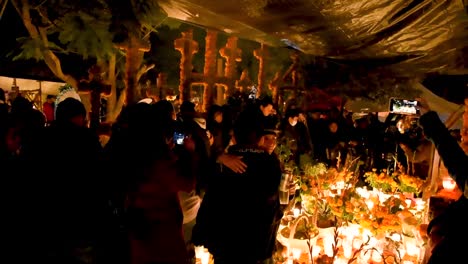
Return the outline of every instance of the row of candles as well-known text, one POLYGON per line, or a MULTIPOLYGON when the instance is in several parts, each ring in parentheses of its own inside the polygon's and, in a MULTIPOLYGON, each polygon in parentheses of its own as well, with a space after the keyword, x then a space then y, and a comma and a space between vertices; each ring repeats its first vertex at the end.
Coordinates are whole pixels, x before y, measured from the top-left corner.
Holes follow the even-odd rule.
MULTIPOLYGON (((383 263, 383 254, 388 238, 401 245, 396 250, 398 255, 403 258, 400 263, 405 264, 410 264, 417 263, 423 257, 424 249, 419 241, 414 238, 404 238, 400 234, 395 233, 385 238, 378 239, 371 234, 369 230, 360 231, 360 228, 354 225, 339 228, 340 237, 338 241, 338 246, 342 248, 339 255, 334 259, 334 264, 348 263, 354 253, 360 249, 363 243, 367 243, 357 255, 356 263, 383 263)), ((329 228, 324 232, 319 234, 317 238, 312 241, 312 258, 315 259, 324 254, 331 258, 334 254, 334 232, 333 228, 329 228)), ((310 252, 304 248, 290 248, 290 256, 288 256, 287 264, 292 264, 296 261, 300 260, 305 253, 308 260, 310 252)))
MULTIPOLYGON (((339 228, 340 239, 339 240, 339 247, 341 247, 341 254, 335 258, 334 263, 348 263, 349 259, 353 257, 354 252, 360 248, 363 243, 369 239, 369 241, 364 250, 361 251, 357 257, 357 263, 369 263, 370 259, 374 263, 381 263, 386 242, 386 238, 380 239, 375 238, 371 231, 362 228, 358 225, 344 226, 339 228)), ((397 249, 399 257, 408 256, 399 262, 405 264, 417 263, 422 257, 425 251, 422 240, 419 236, 416 226, 411 226, 411 233, 416 236, 413 238, 405 237, 398 233, 394 233, 387 237, 400 245, 397 249)), ((322 254, 333 257, 334 237, 333 228, 329 228, 329 232, 321 232, 317 237, 313 239, 312 258, 315 259, 322 254)), ((356 188, 357 193, 364 199, 369 209, 375 207, 371 197, 379 197, 378 201, 382 203, 392 196, 392 195, 381 192, 377 190, 369 190, 365 188, 356 188)), ((424 212, 426 208, 426 202, 419 198, 415 199, 407 199, 405 202, 408 208, 413 204, 412 213, 418 216, 423 220, 424 212)), ((301 248, 290 248, 287 263, 293 263, 294 260, 299 260, 303 254, 310 254, 306 246, 301 248)), ((295 208, 292 210, 295 220, 302 214, 301 209, 295 208)), ((339 191, 344 186, 336 186, 339 191)))

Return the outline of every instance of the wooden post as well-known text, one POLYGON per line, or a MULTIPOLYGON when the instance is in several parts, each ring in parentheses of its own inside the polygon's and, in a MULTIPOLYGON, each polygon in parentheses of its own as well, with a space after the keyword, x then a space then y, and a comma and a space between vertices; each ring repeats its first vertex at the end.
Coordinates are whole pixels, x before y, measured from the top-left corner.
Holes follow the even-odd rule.
POLYGON ((236 82, 236 88, 242 93, 248 92, 251 86, 255 85, 254 84, 251 80, 249 76, 249 73, 247 69, 244 69, 242 72, 240 79, 237 81, 236 82))
POLYGON ((264 70, 266 60, 268 59, 268 50, 266 45, 262 43, 260 48, 255 50, 254 51, 254 56, 259 60, 258 81, 257 94, 257 98, 261 96, 263 92, 264 87, 265 73, 265 68, 264 70))
POLYGON ((272 92, 272 95, 273 101, 276 104, 280 103, 279 102, 279 88, 282 82, 282 76, 280 71, 276 72, 275 76, 273 79, 269 84, 269 88, 272 92))
POLYGON ((205 45, 205 56, 204 75, 206 83, 205 83, 204 87, 203 104, 202 109, 205 113, 207 111, 213 100, 213 91, 217 68, 217 49, 216 45, 217 39, 217 32, 213 30, 208 30, 205 39, 206 44, 205 45))
POLYGON ((143 60, 144 52, 148 52, 150 49, 150 44, 146 41, 141 39, 133 34, 130 34, 128 39, 123 43, 117 45, 118 48, 125 51, 126 55, 125 70, 126 98, 125 99, 126 104, 131 104, 136 102, 136 88, 138 84, 137 75, 143 60))
POLYGON ((102 73, 101 68, 97 65, 93 65, 88 71, 88 80, 83 80, 79 82, 78 91, 83 92, 89 93, 91 99, 90 128, 96 129, 99 125, 100 121, 101 95, 109 95, 111 90, 111 85, 103 84, 102 73))
MULTIPOLYGON (((225 63, 224 76, 232 81, 232 84, 234 84, 233 80, 236 67, 236 62, 240 62, 242 60, 241 56, 242 52, 237 46, 237 44, 238 38, 233 36, 229 37, 225 47, 224 47, 219 51, 221 56, 227 61, 225 63)), ((234 85, 230 85, 229 84, 227 93, 230 95, 233 93, 234 89, 234 85)))
MULTIPOLYGON (((298 68, 299 68, 300 57, 299 53, 295 52, 289 57, 291 58, 293 63, 292 64, 290 68, 288 70, 286 74, 288 74, 288 75, 291 74, 292 84, 294 90, 293 91, 293 97, 296 98, 297 98, 297 92, 299 84, 298 68)), ((286 77, 287 75, 285 75, 285 76, 286 77)))
POLYGON ((158 74, 156 88, 156 93, 160 98, 162 100, 166 99, 166 95, 167 91, 166 92, 167 82, 167 74, 162 72, 158 74))
POLYGON ((179 96, 181 102, 185 101, 190 99, 190 85, 188 82, 190 78, 193 67, 192 63, 193 55, 198 52, 198 43, 193 40, 193 30, 189 30, 182 33, 182 37, 175 40, 174 43, 175 49, 181 53, 180 70, 179 96))
POLYGON ((465 98, 464 102, 465 104, 465 110, 463 116, 463 129, 462 127, 461 133, 462 141, 461 146, 467 155, 468 155, 468 98, 465 98))

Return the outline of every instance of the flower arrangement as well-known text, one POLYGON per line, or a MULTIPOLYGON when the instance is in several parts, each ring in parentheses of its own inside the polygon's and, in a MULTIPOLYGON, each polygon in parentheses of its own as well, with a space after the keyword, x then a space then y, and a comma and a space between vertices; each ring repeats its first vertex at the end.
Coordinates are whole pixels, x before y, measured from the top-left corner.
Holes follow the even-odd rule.
POLYGON ((345 186, 348 181, 352 178, 353 174, 345 170, 339 172, 337 169, 333 168, 328 169, 325 164, 319 163, 314 165, 308 164, 304 166, 303 173, 300 180, 300 187, 302 193, 311 193, 321 198, 325 196, 324 191, 330 190, 338 187, 339 188, 343 189, 350 186, 345 186), (337 186, 341 184, 343 186, 337 186))
POLYGON ((404 193, 410 193, 419 194, 422 190, 423 185, 425 181, 415 176, 413 176, 400 172, 392 174, 387 174, 386 169, 379 173, 378 174, 376 169, 372 169, 374 171, 365 173, 364 176, 366 181, 370 186, 383 192, 389 193, 393 193, 397 191, 397 190, 404 193))
POLYGON ((310 164, 305 165, 303 169, 303 173, 299 179, 302 204, 305 211, 314 214, 316 214, 323 219, 332 216, 330 208, 326 202, 325 198, 337 192, 341 192, 342 189, 349 188, 346 184, 352 176, 352 174, 345 171, 338 171, 337 169, 333 168, 328 169, 325 164, 319 163, 314 165, 310 164))
POLYGON ((381 173, 377 173, 377 169, 373 169, 372 172, 367 172, 364 174, 365 180, 370 186, 383 192, 392 193, 396 191, 396 190, 399 186, 398 184, 391 175, 387 174, 387 171, 384 169, 381 173))
POLYGON ((406 205, 404 202, 404 197, 399 197, 391 196, 383 202, 379 202, 379 198, 374 199, 370 199, 367 203, 368 213, 363 215, 360 221, 360 225, 364 228, 366 228, 372 231, 376 234, 384 234, 390 232, 401 232, 401 222, 400 213, 404 210, 406 210, 406 205))
POLYGON ((346 222, 355 223, 359 224, 359 220, 363 218, 368 212, 367 206, 361 196, 353 188, 344 191, 342 195, 329 196, 329 197, 324 198, 330 207, 333 214, 342 221, 346 222))
POLYGON ((417 177, 408 175, 403 173, 397 175, 399 183, 400 183, 398 188, 401 192, 419 194, 422 190, 423 184, 424 186, 425 181, 417 177))

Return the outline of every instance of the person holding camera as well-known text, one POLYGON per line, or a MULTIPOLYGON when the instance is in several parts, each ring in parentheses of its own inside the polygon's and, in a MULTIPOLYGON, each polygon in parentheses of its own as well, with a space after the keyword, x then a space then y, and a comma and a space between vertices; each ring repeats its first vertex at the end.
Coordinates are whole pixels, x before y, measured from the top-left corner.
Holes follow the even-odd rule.
POLYGON ((461 148, 456 140, 451 136, 449 131, 441 121, 436 112, 430 110, 427 104, 424 100, 420 100, 420 110, 422 115, 419 120, 419 125, 421 126, 426 137, 433 142, 451 177, 456 181, 459 188, 464 194, 455 202, 451 204, 439 215, 432 219, 428 226, 427 232, 429 239, 429 243, 431 250, 431 255, 428 261, 429 264, 448 263, 459 263, 466 262, 466 246, 463 242, 468 236, 468 188, 466 188, 468 184, 468 157, 461 148))

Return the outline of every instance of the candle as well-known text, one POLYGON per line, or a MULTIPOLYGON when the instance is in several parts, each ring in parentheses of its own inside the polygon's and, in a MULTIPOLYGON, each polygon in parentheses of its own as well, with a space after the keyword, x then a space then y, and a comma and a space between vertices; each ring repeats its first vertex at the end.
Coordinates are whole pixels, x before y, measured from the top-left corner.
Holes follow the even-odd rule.
POLYGON ((355 238, 353 241, 352 245, 354 249, 359 249, 363 243, 362 239, 355 238))
POLYGON ((201 264, 209 264, 210 256, 210 254, 207 249, 205 249, 201 257, 201 264))
POLYGON ((374 205, 373 201, 369 200, 368 200, 365 202, 367 206, 369 209, 370 210, 372 210, 374 205))
POLYGON ((202 246, 196 246, 194 247, 195 255, 196 259, 201 259, 202 256, 204 251, 204 247, 202 246))
POLYGON ((407 207, 410 207, 412 203, 412 200, 410 199, 405 199, 405 204, 406 202, 407 207))
POLYGON ((381 254, 379 252, 375 251, 373 251, 372 254, 372 261, 379 263, 383 260, 381 254))
POLYGON ((372 254, 372 251, 370 250, 364 250, 360 252, 360 256, 358 257, 363 261, 360 263, 368 263, 368 261, 370 258, 372 254))
POLYGON ((450 177, 444 177, 442 183, 444 189, 449 191, 453 191, 456 187, 456 182, 450 177))
POLYGON ((320 246, 314 246, 312 250, 312 257, 315 258, 321 253, 322 249, 320 246))
POLYGON ((326 236, 323 240, 324 248, 324 252, 327 256, 331 257, 333 256, 333 252, 334 238, 333 236, 326 236))
POLYGON ((342 258, 338 258, 332 263, 337 264, 347 264, 348 262, 346 259, 342 258))
POLYGON ((293 248, 292 250, 291 248, 293 258, 294 260, 298 260, 300 257, 302 253, 302 250, 301 249, 293 248))
POLYGON ((298 208, 294 208, 293 211, 293 215, 295 218, 299 217, 301 210, 298 208))
POLYGON ((394 241, 397 242, 398 242, 402 239, 401 238, 400 234, 396 233, 393 233, 390 238, 394 241))
POLYGON ((352 257, 353 249, 353 245, 352 240, 348 239, 344 239, 342 242, 343 254, 345 258, 350 259, 352 257))
POLYGON ((401 257, 405 256, 406 252, 406 249, 402 246, 400 246, 398 250, 399 252, 399 254, 401 257))
POLYGON ((417 200, 416 198, 416 210, 420 211, 424 210, 425 205, 425 201, 421 200, 423 199, 418 198, 417 200))
POLYGON ((420 250, 416 244, 411 242, 407 242, 406 245, 406 251, 409 256, 418 256, 420 252, 420 250))

